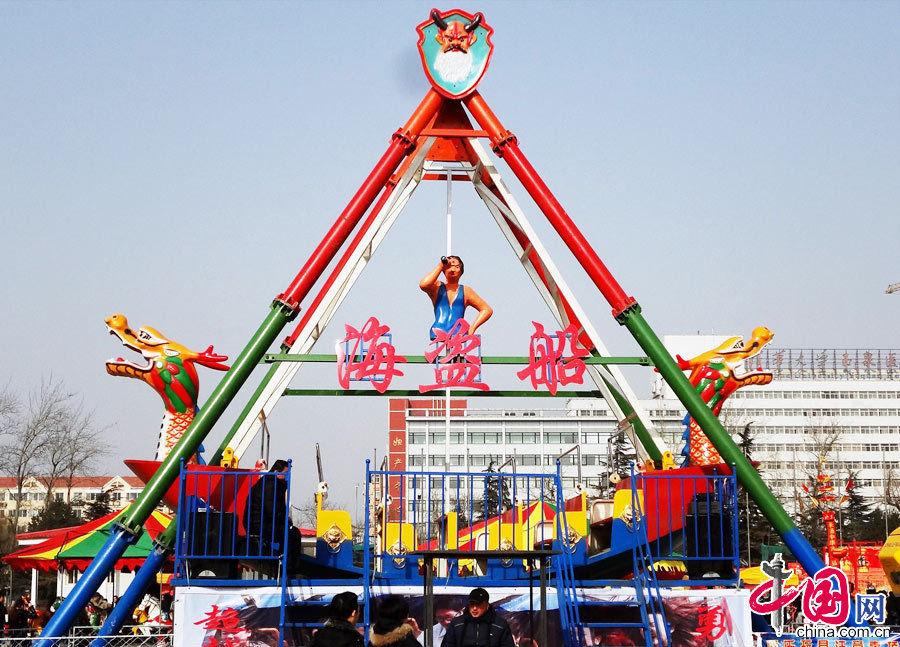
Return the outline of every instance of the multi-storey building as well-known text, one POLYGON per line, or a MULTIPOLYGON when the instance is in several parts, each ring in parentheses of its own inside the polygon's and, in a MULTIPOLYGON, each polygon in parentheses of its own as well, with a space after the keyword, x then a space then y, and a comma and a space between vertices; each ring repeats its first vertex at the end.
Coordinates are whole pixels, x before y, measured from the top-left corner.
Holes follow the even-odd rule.
MULTIPOLYGON (((748 425, 753 437, 753 459, 759 462, 763 478, 782 499, 796 501, 805 483, 822 467, 839 491, 851 476, 858 492, 874 503, 884 502, 887 490, 900 487, 900 370, 896 364, 900 351, 882 350, 766 349, 750 363, 774 374, 770 385, 746 387, 730 396, 719 418, 734 437, 748 425)), ((448 412, 446 400, 392 400, 390 404, 389 461, 391 470, 438 471, 484 471, 493 463, 494 469, 514 456, 518 471, 553 471, 556 457, 578 443, 581 455, 581 483, 587 488, 605 486, 613 438, 621 431, 602 399, 569 400, 564 409, 480 409, 473 406, 477 401, 451 400, 448 412)), ((676 456, 682 448, 685 410, 666 385, 654 377, 652 397, 640 402, 676 456)), ((670 352, 690 357, 717 346, 726 336, 675 336, 664 338, 670 352)), ((574 485, 578 474, 574 453, 562 458, 563 485, 574 485)))
MULTIPOLYGON (((102 494, 106 493, 111 507, 118 508, 136 499, 144 487, 144 483, 136 476, 76 476, 69 482, 63 479, 57 479, 52 488, 48 487, 46 480, 34 477, 28 477, 23 480, 21 496, 18 507, 17 529, 25 528, 45 507, 48 494, 58 501, 66 501, 70 503, 77 514, 83 516, 84 510, 102 494)), ((18 491, 17 480, 13 477, 0 477, 0 518, 11 518, 16 515, 18 491)))

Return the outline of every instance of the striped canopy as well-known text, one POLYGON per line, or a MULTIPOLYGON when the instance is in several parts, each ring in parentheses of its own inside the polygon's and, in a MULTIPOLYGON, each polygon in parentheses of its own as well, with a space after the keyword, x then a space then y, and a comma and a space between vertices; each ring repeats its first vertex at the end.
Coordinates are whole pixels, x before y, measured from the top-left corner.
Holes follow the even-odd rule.
MULTIPOLYGON (((22 548, 1 558, 12 567, 19 570, 32 569, 47 571, 76 569, 83 571, 104 545, 110 534, 111 527, 128 509, 132 504, 128 504, 125 508, 77 527, 71 528, 40 543, 22 548)), ((115 566, 115 570, 131 570, 142 565, 152 550, 152 541, 166 528, 173 518, 155 509, 144 525, 144 530, 137 542, 128 547, 115 566)))

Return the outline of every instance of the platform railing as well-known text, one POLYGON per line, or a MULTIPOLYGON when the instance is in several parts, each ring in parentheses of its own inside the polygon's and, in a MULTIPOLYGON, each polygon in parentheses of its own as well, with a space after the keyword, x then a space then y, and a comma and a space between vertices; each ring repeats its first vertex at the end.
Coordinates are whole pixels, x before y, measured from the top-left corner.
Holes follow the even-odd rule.
POLYGON ((189 465, 182 464, 179 487, 179 505, 177 519, 177 537, 175 545, 175 579, 190 579, 196 577, 197 568, 190 568, 191 563, 205 565, 228 562, 232 573, 236 570, 238 562, 249 564, 272 563, 278 574, 269 579, 274 579, 283 574, 283 559, 285 555, 288 535, 290 503, 290 465, 286 473, 262 472, 235 469, 207 470, 195 470, 189 465), (283 511, 284 523, 277 523, 277 511, 283 511), (283 486, 278 485, 279 480, 283 480, 283 486))
MULTIPOLYGON (((481 472, 417 472, 367 469, 367 494, 371 503, 367 508, 367 540, 371 541, 376 555, 389 559, 402 559, 403 554, 416 550, 452 549, 476 552, 483 550, 531 550, 546 547, 554 537, 554 507, 556 503, 556 476, 552 474, 481 472)), ((384 563, 378 563, 379 569, 385 569, 384 563)))
MULTIPOLYGON (((174 644, 172 626, 150 627, 143 625, 132 626, 124 626, 120 634, 109 636, 102 636, 110 647, 170 647, 174 644)), ((89 647, 91 643, 99 637, 96 633, 98 627, 73 627, 65 636, 55 637, 44 637, 54 640, 56 647, 89 647)), ((4 647, 31 647, 36 637, 20 636, 0 636, 0 644, 4 647)))
POLYGON ((634 482, 644 501, 642 506, 650 542, 650 559, 655 563, 665 560, 674 568, 679 561, 687 570, 688 580, 677 580, 672 583, 679 586, 700 585, 735 585, 738 580, 739 566, 737 480, 732 470, 731 473, 691 475, 665 473, 634 476, 634 482))

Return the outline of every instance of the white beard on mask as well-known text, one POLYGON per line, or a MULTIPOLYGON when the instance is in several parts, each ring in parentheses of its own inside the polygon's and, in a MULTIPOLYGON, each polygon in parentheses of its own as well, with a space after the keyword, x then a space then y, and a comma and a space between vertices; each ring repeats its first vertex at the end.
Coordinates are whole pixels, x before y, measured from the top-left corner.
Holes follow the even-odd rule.
POLYGON ((473 56, 468 52, 464 52, 457 50, 453 50, 446 52, 442 51, 438 53, 435 59, 434 67, 441 79, 448 83, 455 83, 465 80, 469 75, 472 69, 473 63, 473 56))

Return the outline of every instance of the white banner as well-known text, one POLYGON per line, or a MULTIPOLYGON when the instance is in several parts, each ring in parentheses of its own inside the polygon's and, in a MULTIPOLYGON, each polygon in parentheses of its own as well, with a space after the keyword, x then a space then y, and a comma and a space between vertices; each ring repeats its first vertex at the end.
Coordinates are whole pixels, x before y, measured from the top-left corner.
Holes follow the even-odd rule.
MULTIPOLYGON (((234 588, 178 587, 175 601, 175 647, 276 647, 281 609, 281 587, 234 588)), ((714 589, 700 592, 663 590, 664 605, 675 647, 745 647, 753 643, 747 590, 714 589)), ((533 588, 533 599, 529 601, 529 587, 487 587, 491 603, 508 622, 517 643, 523 638, 538 637, 540 589, 533 588)), ((318 623, 327 615, 324 603, 341 591, 351 591, 362 597, 362 585, 291 587, 287 589, 285 618, 289 622, 318 623), (318 605, 303 605, 309 601, 319 601, 318 605)), ((388 594, 403 595, 409 599, 411 617, 418 633, 424 628, 423 587, 403 584, 378 586, 371 591, 377 607, 377 598, 388 594)), ((445 618, 465 610, 469 591, 479 583, 474 580, 471 585, 435 587, 435 613, 445 618)), ((581 610, 581 621, 608 622, 632 622, 640 620, 636 610, 620 607, 594 607, 581 610)), ((643 644, 638 629, 590 629, 590 644, 622 645, 643 644)), ((549 645, 540 647, 562 647, 562 635, 555 587, 547 591, 549 645)), ((589 600, 624 601, 633 600, 626 587, 620 590, 592 588, 579 590, 579 597, 589 600)), ((308 645, 314 628, 287 628, 283 637, 283 646, 308 645)))

